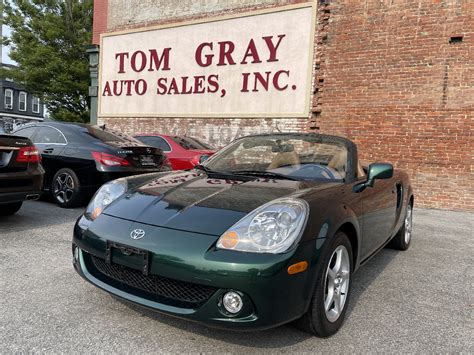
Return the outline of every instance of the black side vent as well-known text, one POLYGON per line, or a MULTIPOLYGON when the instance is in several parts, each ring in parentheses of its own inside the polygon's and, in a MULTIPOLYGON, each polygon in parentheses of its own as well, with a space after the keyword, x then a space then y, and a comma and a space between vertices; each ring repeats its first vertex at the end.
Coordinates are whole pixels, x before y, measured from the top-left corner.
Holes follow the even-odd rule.
POLYGON ((402 204, 403 194, 403 187, 401 183, 397 183, 396 185, 397 199, 397 209, 401 209, 400 208, 402 204))

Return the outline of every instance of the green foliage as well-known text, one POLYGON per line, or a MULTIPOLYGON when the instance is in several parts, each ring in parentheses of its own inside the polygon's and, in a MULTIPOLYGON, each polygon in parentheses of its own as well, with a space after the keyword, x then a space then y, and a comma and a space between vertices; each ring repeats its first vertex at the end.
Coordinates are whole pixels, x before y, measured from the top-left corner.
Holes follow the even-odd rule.
POLYGON ((3 43, 11 46, 10 57, 18 63, 18 67, 9 69, 7 74, 3 69, 2 76, 7 76, 20 83, 27 89, 43 99, 52 117, 57 120, 78 121, 87 122, 89 118, 88 99, 89 73, 86 46, 91 43, 93 0, 8 0, 3 6, 4 24, 10 26, 13 32, 10 39, 3 38, 3 43))

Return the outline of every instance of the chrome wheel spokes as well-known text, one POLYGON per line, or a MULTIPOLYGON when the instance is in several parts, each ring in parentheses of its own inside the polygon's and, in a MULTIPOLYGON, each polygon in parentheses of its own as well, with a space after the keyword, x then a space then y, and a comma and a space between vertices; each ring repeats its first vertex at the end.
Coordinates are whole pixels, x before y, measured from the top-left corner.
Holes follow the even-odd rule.
POLYGON ((326 273, 325 284, 324 306, 327 319, 331 322, 335 322, 340 316, 344 308, 346 301, 349 288, 350 278, 350 261, 348 252, 345 246, 341 245, 336 248, 331 257, 326 273))
POLYGON ((58 201, 62 203, 67 203, 72 199, 74 192, 74 181, 71 175, 67 173, 63 173, 58 176, 54 182, 53 192, 58 201))
POLYGON ((405 220, 405 243, 407 244, 410 242, 412 230, 412 206, 410 205, 408 205, 407 210, 407 212, 405 220))

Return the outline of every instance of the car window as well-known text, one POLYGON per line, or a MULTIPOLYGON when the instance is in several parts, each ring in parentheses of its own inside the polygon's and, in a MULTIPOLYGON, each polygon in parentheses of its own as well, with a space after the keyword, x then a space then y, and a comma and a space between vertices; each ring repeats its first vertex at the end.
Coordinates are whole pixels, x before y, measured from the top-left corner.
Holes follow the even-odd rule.
POLYGON ((357 172, 357 178, 360 179, 366 177, 366 172, 361 163, 359 161, 358 163, 356 174, 357 172))
POLYGON ((124 142, 128 143, 131 142, 136 143, 140 143, 132 137, 122 133, 113 130, 95 126, 86 126, 86 133, 90 136, 101 141, 106 143, 109 142, 117 142, 119 143, 124 142))
POLYGON ((36 127, 28 127, 26 128, 20 128, 19 130, 15 131, 14 135, 24 137, 26 137, 30 139, 34 134, 36 131, 36 127))
POLYGON ((54 128, 50 127, 40 127, 37 134, 36 135, 33 139, 34 143, 41 144, 65 144, 67 143, 63 134, 58 130, 54 128))
POLYGON ((136 138, 145 144, 154 147, 161 149, 163 152, 167 152, 171 151, 171 147, 170 146, 166 140, 160 137, 154 136, 141 136, 136 138))
POLYGON ((213 148, 206 144, 197 140, 197 139, 189 137, 177 136, 173 136, 175 137, 171 137, 171 139, 182 147, 187 150, 212 150, 213 148))

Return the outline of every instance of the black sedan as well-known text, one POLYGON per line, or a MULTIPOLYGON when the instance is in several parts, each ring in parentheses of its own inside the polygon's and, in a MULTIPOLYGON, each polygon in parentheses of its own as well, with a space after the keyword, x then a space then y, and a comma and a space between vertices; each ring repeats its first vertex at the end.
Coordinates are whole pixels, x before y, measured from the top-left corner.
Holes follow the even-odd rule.
POLYGON ((342 324, 350 297, 354 272, 387 244, 403 251, 409 247, 411 239, 413 193, 408 175, 386 163, 375 163, 364 169, 359 163, 356 145, 345 138, 312 134, 285 134, 281 133, 241 138, 218 152, 201 165, 190 171, 154 174, 116 180, 105 185, 100 189, 75 227, 73 243, 74 265, 79 274, 94 285, 122 299, 165 313, 210 325, 242 330, 271 328, 297 319, 303 329, 320 336, 335 334, 342 324))
POLYGON ((37 199, 40 195, 42 187, 44 171, 41 165, 41 157, 37 149, 28 138, 5 135, 0 135, 0 215, 10 215, 16 213, 21 207, 24 200, 37 199))
POLYGON ((62 207, 73 207, 86 202, 103 183, 121 177, 158 171, 166 168, 166 158, 160 149, 147 146, 130 136, 102 127, 84 124, 45 122, 25 126, 17 130, 14 134, 29 137, 39 149, 43 160, 43 165, 46 172, 44 182, 44 191, 50 193, 57 204, 62 207))

